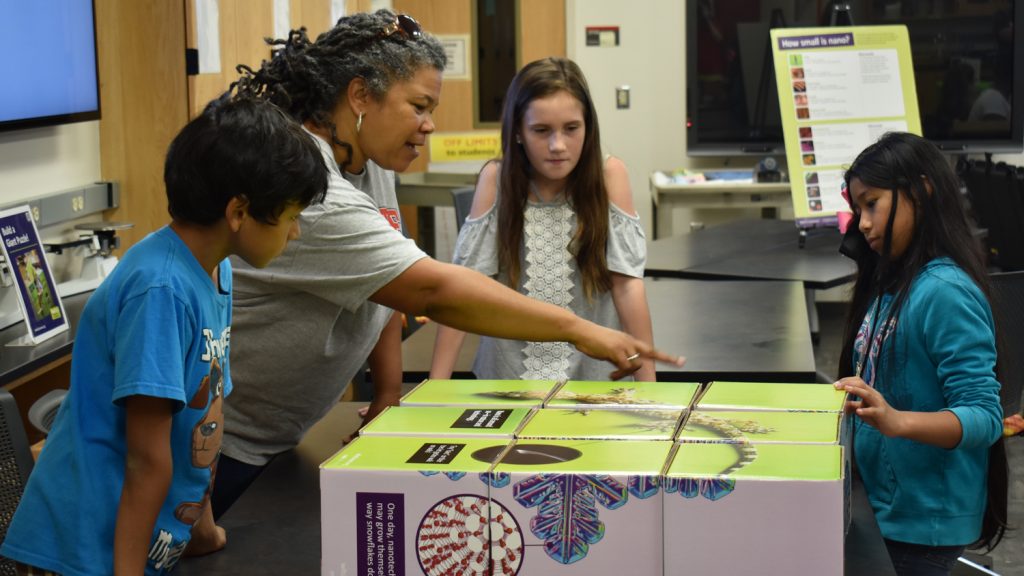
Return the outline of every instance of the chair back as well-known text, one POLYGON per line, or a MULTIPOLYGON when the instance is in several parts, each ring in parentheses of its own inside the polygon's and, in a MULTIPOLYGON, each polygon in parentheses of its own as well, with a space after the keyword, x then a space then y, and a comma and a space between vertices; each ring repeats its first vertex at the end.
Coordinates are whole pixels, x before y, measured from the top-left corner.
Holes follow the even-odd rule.
POLYGON ((451 191, 453 199, 453 203, 455 211, 457 230, 460 230, 466 219, 470 215, 475 188, 472 185, 467 187, 455 188, 451 191))
POLYGON ((999 360, 1001 373, 1001 400, 1005 415, 1021 412, 1022 392, 1024 388, 1024 271, 993 273, 990 277, 992 288, 992 308, 1003 347, 1001 356, 999 360))
MULTIPOLYGON (((6 538, 6 533, 18 505, 33 465, 31 452, 15 399, 8 391, 0 388, 0 542, 6 538)), ((0 575, 15 575, 14 562, 0 556, 0 575)))

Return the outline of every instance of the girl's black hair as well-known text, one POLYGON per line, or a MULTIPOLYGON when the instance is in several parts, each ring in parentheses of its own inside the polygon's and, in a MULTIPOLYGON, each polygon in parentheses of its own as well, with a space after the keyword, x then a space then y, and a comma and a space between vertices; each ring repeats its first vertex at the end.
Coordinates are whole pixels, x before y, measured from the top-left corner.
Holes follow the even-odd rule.
MULTIPOLYGON (((860 153, 843 176, 848 191, 854 178, 869 187, 887 190, 892 194, 890 211, 881 254, 868 251, 856 259, 858 269, 846 324, 839 368, 839 377, 854 375, 853 350, 858 331, 873 301, 885 293, 893 295, 893 302, 884 321, 874 323, 880 327, 888 327, 899 314, 907 298, 912 282, 924 266, 935 258, 948 257, 967 273, 990 302, 991 288, 980 243, 973 236, 961 195, 959 181, 949 162, 935 145, 920 137, 909 133, 889 132, 860 153), (904 253, 897 260, 891 257, 893 225, 898 202, 909 201, 914 213, 914 234, 904 253)), ((1004 443, 1001 437, 989 450, 988 497, 981 538, 970 547, 992 549, 999 543, 1006 528, 1007 510, 1008 468, 1004 443)), ((854 235, 860 220, 856 214, 851 225, 854 235)))
POLYGON ((337 136, 332 114, 353 79, 362 77, 373 99, 381 100, 395 81, 409 80, 425 66, 443 71, 446 61, 445 51, 437 39, 424 32, 413 36, 395 30, 397 15, 383 8, 374 13, 357 13, 340 18, 335 26, 318 36, 315 42, 310 41, 304 28, 290 31, 287 39, 266 39, 272 48, 273 58, 263 61, 257 71, 241 64, 237 68, 242 75, 233 85, 237 92, 271 100, 301 123, 311 121, 314 125, 328 129, 335 144, 346 149, 351 159, 351 144, 341 141, 337 136))
POLYGON ((248 202, 248 213, 258 221, 273 224, 290 203, 304 206, 322 201, 328 185, 328 171, 322 154, 310 135, 275 105, 267 101, 227 93, 209 103, 202 113, 186 125, 173 140, 167 152, 164 173, 169 212, 174 220, 208 226, 223 218, 229 201, 235 197, 244 197, 248 202))

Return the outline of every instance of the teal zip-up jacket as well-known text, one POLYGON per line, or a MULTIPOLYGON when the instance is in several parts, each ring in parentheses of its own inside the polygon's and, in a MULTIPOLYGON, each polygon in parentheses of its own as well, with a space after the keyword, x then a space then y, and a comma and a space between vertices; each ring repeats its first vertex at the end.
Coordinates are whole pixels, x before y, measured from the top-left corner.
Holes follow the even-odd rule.
POLYGON ((875 324, 886 317, 893 296, 885 295, 877 318, 872 318, 873 303, 855 342, 854 363, 860 362, 868 332, 873 342, 861 377, 877 389, 894 409, 921 412, 950 411, 958 417, 964 431, 959 445, 949 450, 905 439, 884 437, 878 430, 857 419, 855 423, 855 458, 883 537, 893 540, 932 546, 967 545, 978 540, 987 497, 987 471, 989 448, 1001 435, 1003 418, 995 372, 996 352, 994 323, 989 302, 971 278, 947 257, 928 262, 915 279, 894 327, 886 331, 875 324), (885 343, 879 359, 878 344, 884 338, 885 343))

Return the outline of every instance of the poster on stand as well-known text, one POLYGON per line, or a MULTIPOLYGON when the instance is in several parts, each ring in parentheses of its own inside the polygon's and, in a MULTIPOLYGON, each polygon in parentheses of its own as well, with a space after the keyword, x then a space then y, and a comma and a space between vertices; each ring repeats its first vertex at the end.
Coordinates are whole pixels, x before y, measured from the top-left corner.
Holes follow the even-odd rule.
POLYGON ((0 239, 4 256, 13 279, 13 285, 18 291, 18 302, 24 317, 27 329, 26 337, 12 344, 34 345, 67 330, 68 322, 64 309, 57 292, 57 287, 45 256, 44 250, 29 207, 23 206, 16 208, 0 211, 0 239))
POLYGON ((922 134, 908 35, 905 25, 850 27, 775 29, 770 32, 795 217, 802 229, 837 223, 837 212, 849 209, 841 194, 844 172, 860 152, 886 132, 899 131, 922 134))

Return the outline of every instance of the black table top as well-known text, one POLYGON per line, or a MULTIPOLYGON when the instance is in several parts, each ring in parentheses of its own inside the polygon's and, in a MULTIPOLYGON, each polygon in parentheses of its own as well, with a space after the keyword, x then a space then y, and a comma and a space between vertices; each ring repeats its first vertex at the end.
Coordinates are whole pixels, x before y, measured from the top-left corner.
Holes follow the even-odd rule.
MULTIPOLYGON (((318 466, 342 447, 340 437, 350 432, 358 422, 357 409, 366 403, 341 402, 309 432, 298 447, 275 458, 264 472, 221 519, 220 524, 227 530, 228 544, 226 550, 200 558, 182 558, 175 574, 184 575, 245 575, 320 574, 320 503, 318 466)), ((852 488, 852 522, 845 544, 845 575, 850 576, 883 576, 894 573, 871 509, 859 480, 855 476, 852 488)))
MULTIPOLYGON (((815 364, 803 287, 799 282, 703 281, 666 278, 645 278, 645 284, 652 321, 655 345, 668 352, 685 356, 688 362, 681 368, 660 363, 657 368, 659 380, 680 381, 740 380, 788 382, 814 382, 815 364)), ((429 325, 414 333, 403 343, 403 367, 406 383, 422 380, 429 372, 436 328, 429 325)), ((478 338, 468 333, 456 364, 456 377, 469 377, 478 338)))
POLYGON ((27 334, 27 327, 23 321, 8 327, 0 331, 0 385, 5 386, 28 373, 71 353, 78 322, 85 304, 92 293, 91 291, 61 299, 69 322, 69 330, 33 346, 9 345, 27 334))
POLYGON ((840 285, 853 279, 856 270, 853 262, 838 253, 838 248, 842 237, 836 229, 828 228, 807 230, 804 246, 800 247, 800 233, 794 221, 759 219, 755 220, 740 220, 683 235, 652 241, 648 246, 647 276, 710 279, 724 278, 762 280, 786 280, 803 282, 807 288, 825 289, 840 285))

